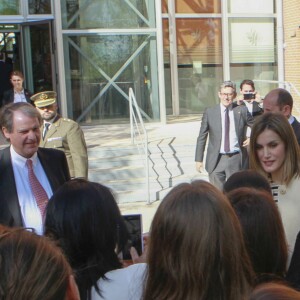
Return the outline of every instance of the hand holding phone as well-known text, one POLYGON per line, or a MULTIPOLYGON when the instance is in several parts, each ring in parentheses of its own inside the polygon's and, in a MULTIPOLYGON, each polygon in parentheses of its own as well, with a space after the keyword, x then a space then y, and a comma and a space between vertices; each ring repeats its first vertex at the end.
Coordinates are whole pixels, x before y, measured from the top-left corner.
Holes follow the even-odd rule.
POLYGON ((136 249, 138 256, 142 255, 143 251, 143 243, 142 222, 142 215, 140 214, 135 214, 131 215, 124 215, 123 217, 129 234, 129 238, 127 243, 122 252, 122 256, 123 260, 131 260, 132 258, 130 252, 130 248, 133 247, 136 249))

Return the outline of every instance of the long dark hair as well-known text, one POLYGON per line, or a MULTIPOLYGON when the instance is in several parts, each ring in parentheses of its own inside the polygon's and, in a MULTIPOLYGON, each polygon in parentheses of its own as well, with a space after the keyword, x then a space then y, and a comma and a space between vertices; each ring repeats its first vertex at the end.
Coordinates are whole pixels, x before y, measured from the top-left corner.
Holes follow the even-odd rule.
POLYGON ((59 246, 62 248, 72 267, 75 273, 77 283, 79 288, 81 299, 90 299, 91 288, 94 287, 101 295, 101 287, 97 286, 97 281, 101 278, 105 279, 105 273, 115 269, 122 268, 116 252, 122 250, 127 239, 127 232, 124 222, 112 193, 108 188, 100 184, 91 182, 81 179, 75 179, 66 183, 53 195, 48 204, 45 225, 45 234, 58 242, 59 246))
POLYGON ((151 228, 150 242, 148 252, 148 269, 143 300, 161 300, 165 299, 172 300, 197 300, 217 299, 228 300, 237 299, 242 300, 247 298, 250 293, 253 273, 243 240, 240 224, 228 200, 219 190, 209 183, 199 180, 190 184, 185 183, 173 188, 162 201, 154 217, 151 228))
POLYGON ((246 246, 254 269, 259 279, 259 277, 265 274, 276 275, 280 277, 284 277, 286 270, 288 251, 283 225, 279 211, 272 197, 268 192, 251 188, 238 188, 228 193, 227 195, 241 223, 246 246))

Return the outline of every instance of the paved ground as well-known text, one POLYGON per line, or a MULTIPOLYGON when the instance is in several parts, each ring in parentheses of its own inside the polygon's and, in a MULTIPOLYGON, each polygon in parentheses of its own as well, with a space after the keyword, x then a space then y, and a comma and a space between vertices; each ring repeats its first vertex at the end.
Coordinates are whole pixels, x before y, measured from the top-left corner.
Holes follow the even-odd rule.
MULTIPOLYGON (((156 139, 172 136, 176 136, 176 142, 181 143, 196 143, 196 139, 199 131, 200 121, 200 116, 190 117, 170 118, 167 125, 153 124, 146 125, 149 138, 149 141, 156 139)), ((87 126, 83 127, 87 144, 89 148, 98 147, 112 147, 117 144, 120 145, 130 143, 130 128, 129 124, 116 125, 112 124, 113 125, 87 126)), ((161 201, 156 201, 149 205, 144 202, 139 202, 120 204, 119 205, 122 214, 134 214, 141 213, 143 216, 143 231, 148 232, 150 228, 151 222, 157 208, 161 201)), ((6 147, 8 145, 1 133, 0 138, 0 148, 6 147)), ((196 174, 191 174, 191 180, 195 178, 196 174)))

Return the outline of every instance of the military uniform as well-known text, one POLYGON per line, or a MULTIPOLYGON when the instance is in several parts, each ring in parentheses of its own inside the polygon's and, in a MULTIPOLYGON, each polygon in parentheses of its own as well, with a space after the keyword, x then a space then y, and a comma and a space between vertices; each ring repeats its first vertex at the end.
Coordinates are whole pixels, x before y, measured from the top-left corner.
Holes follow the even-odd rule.
MULTIPOLYGON (((87 149, 84 137, 82 130, 78 124, 71 119, 63 118, 58 115, 55 119, 50 128, 45 135, 44 139, 41 139, 40 144, 41 147, 49 148, 53 148, 64 151, 67 158, 71 178, 77 177, 87 178, 88 174, 88 162, 87 149)), ((44 128, 44 123, 40 131, 43 132, 44 128)))
POLYGON ((72 120, 62 117, 58 114, 54 115, 57 110, 56 99, 56 93, 52 91, 46 91, 33 95, 31 99, 42 114, 43 113, 50 109, 54 119, 50 120, 44 117, 44 123, 41 128, 41 132, 43 133, 43 137, 40 142, 41 147, 58 149, 65 152, 70 172, 71 178, 83 178, 87 179, 88 175, 88 162, 87 149, 83 132, 78 123, 72 120), (48 130, 45 132, 45 123, 51 124, 48 130))

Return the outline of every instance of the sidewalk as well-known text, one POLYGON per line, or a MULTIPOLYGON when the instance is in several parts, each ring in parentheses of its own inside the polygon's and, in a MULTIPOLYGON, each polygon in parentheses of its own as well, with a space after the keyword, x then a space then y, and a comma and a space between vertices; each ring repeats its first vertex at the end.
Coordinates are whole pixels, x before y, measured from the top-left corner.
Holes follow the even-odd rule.
MULTIPOLYGON (((170 118, 167 125, 155 124, 146 124, 148 134, 149 142, 156 140, 173 137, 176 137, 173 145, 179 144, 188 145, 195 145, 200 126, 200 117, 198 116, 179 118, 170 118)), ((100 147, 114 147, 114 145, 125 145, 130 143, 130 128, 129 124, 116 125, 115 123, 110 125, 82 126, 87 144, 89 149, 100 147)), ((150 204, 143 202, 120 203, 119 206, 122 214, 142 214, 143 224, 143 232, 149 232, 153 217, 161 201, 161 199, 150 204)), ((198 175, 196 171, 192 171, 187 174, 187 182, 199 178, 204 179, 208 176, 204 174, 198 175)), ((0 148, 6 147, 9 145, 5 140, 1 133, 0 138, 0 148)))

